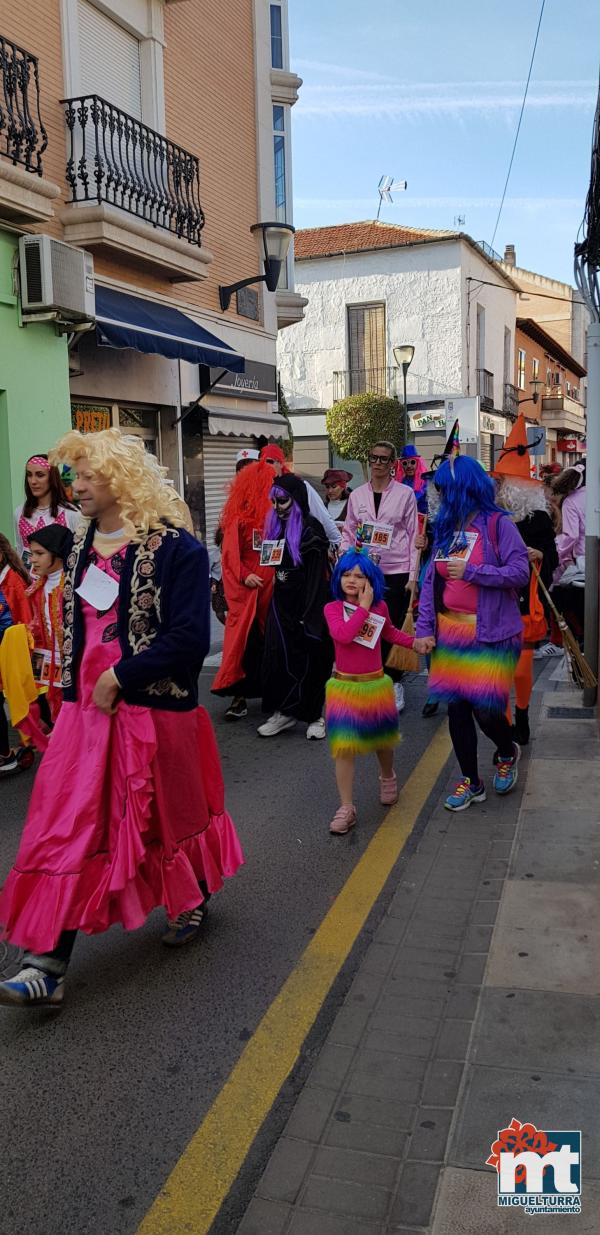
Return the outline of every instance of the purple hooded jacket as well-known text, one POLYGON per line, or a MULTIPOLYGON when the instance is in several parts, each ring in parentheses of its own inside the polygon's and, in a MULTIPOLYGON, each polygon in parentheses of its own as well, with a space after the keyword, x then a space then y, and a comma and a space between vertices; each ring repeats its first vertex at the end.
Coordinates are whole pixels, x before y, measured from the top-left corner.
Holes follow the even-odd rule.
MULTIPOLYGON (((483 562, 480 566, 467 563, 464 575, 465 581, 474 583, 478 589, 476 639, 484 643, 497 643, 513 637, 523 631, 518 594, 529 582, 529 561, 526 547, 510 516, 502 514, 496 517, 495 538, 497 554, 489 534, 489 516, 478 514, 472 524, 481 534, 483 541, 483 562)), ((436 635, 436 614, 440 611, 444 580, 435 571, 435 542, 419 600, 419 612, 416 628, 417 637, 436 635)))

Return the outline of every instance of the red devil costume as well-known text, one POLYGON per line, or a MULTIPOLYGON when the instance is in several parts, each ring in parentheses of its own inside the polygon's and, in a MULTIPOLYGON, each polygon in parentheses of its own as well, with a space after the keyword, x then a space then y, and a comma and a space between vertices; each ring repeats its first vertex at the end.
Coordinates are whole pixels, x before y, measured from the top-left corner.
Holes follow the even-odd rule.
POLYGON ((274 573, 272 567, 260 566, 260 546, 265 519, 271 508, 269 495, 276 473, 267 462, 247 464, 232 481, 229 496, 221 516, 220 525, 223 533, 222 554, 222 575, 228 610, 225 628, 222 663, 213 683, 212 692, 218 695, 249 698, 261 696, 260 672, 264 631, 273 589, 274 573), (252 576, 262 581, 262 586, 252 585, 252 576))

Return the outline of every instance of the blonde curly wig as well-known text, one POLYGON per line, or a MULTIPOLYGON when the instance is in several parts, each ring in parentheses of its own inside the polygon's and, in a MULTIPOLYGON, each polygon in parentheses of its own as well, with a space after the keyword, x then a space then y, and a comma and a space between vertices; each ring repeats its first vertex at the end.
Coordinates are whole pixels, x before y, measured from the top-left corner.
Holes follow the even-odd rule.
POLYGON ((124 434, 116 427, 85 435, 75 429, 64 435, 49 453, 49 459, 52 464, 67 464, 72 467, 85 457, 96 477, 108 484, 110 491, 119 503, 125 532, 135 541, 142 540, 151 529, 158 528, 165 522, 193 531, 188 509, 173 487, 166 479, 167 471, 151 453, 147 452, 142 441, 135 436, 124 434))

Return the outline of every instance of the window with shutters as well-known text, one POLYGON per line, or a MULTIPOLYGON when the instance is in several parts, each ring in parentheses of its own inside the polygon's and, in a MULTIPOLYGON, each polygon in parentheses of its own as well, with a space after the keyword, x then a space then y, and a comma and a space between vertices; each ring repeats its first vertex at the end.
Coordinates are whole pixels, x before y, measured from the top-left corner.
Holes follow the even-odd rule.
POLYGON ((354 394, 368 391, 383 394, 387 393, 385 304, 348 306, 349 393, 354 394))
POLYGON ((110 102, 138 120, 142 120, 142 89, 139 39, 87 0, 78 0, 80 93, 85 94, 96 94, 110 102))

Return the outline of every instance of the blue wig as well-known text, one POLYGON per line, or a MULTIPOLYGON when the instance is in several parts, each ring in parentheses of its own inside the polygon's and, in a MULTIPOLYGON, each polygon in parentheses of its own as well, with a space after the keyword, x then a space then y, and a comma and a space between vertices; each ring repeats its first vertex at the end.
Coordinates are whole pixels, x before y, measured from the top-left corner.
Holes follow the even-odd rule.
POLYGON ((331 590, 335 599, 344 600, 341 579, 343 574, 352 570, 355 566, 359 567, 363 575, 367 578, 373 589, 375 604, 383 599, 385 587, 385 581, 383 573, 378 565, 369 558, 366 552, 352 548, 346 551, 336 564, 331 581, 331 590))
POLYGON ((441 496, 441 505, 435 521, 435 547, 447 554, 454 541, 458 549, 467 544, 464 531, 471 518, 480 513, 486 516, 501 510, 495 500, 495 488, 493 482, 478 461, 463 455, 442 464, 435 473, 435 486, 441 496))

